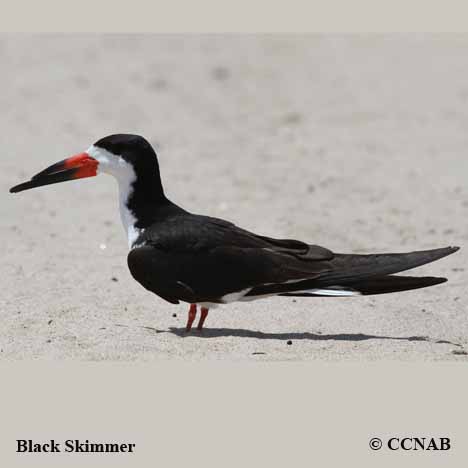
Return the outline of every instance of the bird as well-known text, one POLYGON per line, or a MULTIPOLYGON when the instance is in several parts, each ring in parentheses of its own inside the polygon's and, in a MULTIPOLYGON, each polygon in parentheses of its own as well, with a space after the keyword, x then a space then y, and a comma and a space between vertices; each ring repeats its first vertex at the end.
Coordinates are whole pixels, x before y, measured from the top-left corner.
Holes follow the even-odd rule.
POLYGON ((104 174, 112 175, 118 182, 121 220, 126 233, 129 249, 127 263, 132 277, 145 288, 171 304, 189 303, 186 331, 191 332, 199 308, 200 313, 197 329, 202 331, 210 309, 234 302, 245 302, 272 296, 301 297, 345 297, 373 295, 398 292, 432 286, 445 282, 447 278, 405 276, 396 274, 440 259, 455 252, 460 248, 455 246, 402 253, 343 254, 334 252, 324 247, 293 239, 279 239, 253 233, 223 219, 191 213, 168 199, 163 189, 157 155, 150 143, 142 136, 131 134, 113 134, 100 139, 83 152, 53 164, 35 175, 28 181, 12 187, 9 192, 16 193, 42 186, 104 174))

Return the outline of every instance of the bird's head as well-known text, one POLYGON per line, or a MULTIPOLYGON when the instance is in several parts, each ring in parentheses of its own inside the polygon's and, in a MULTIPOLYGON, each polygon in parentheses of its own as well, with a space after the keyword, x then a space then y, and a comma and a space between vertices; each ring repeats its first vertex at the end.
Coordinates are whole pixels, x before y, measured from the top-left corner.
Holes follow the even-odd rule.
POLYGON ((138 135, 126 134, 114 134, 101 139, 92 145, 85 151, 58 162, 52 165, 35 175, 28 181, 11 188, 9 192, 14 193, 46 185, 78 179, 96 176, 100 173, 106 173, 115 177, 120 183, 132 185, 137 179, 154 178, 156 175, 159 180, 159 168, 156 153, 146 139, 138 135))

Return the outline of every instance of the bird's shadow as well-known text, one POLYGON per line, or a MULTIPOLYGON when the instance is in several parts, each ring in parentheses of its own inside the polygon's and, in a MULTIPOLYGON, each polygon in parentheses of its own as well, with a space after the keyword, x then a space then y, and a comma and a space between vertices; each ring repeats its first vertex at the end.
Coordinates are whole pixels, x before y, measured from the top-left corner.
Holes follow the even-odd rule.
MULTIPOLYGON (((414 342, 425 342, 435 344, 446 344, 458 347, 463 348, 462 344, 440 339, 434 339, 430 337, 421 335, 405 336, 396 336, 374 335, 359 333, 350 333, 328 334, 304 332, 268 333, 244 329, 218 328, 206 328, 201 331, 194 329, 188 333, 185 328, 175 327, 171 327, 167 330, 163 330, 148 326, 140 327, 146 329, 156 334, 165 333, 169 333, 177 336, 181 338, 186 338, 195 336, 204 339, 224 337, 257 338, 255 339, 292 340, 329 341, 345 341, 354 342, 370 340, 388 340, 414 342)), ((128 327, 128 325, 114 324, 120 327, 128 327)))
POLYGON ((353 342, 369 340, 391 340, 415 342, 426 342, 440 344, 448 344, 456 346, 462 345, 445 340, 435 340, 426 336, 406 336, 400 337, 380 335, 372 335, 360 333, 350 333, 326 334, 306 332, 272 333, 268 333, 243 329, 217 328, 207 328, 200 331, 195 330, 191 332, 187 333, 185 328, 180 328, 170 327, 167 333, 171 333, 180 337, 184 338, 192 336, 197 336, 202 338, 234 337, 264 339, 289 340, 331 341, 349 341, 353 342))

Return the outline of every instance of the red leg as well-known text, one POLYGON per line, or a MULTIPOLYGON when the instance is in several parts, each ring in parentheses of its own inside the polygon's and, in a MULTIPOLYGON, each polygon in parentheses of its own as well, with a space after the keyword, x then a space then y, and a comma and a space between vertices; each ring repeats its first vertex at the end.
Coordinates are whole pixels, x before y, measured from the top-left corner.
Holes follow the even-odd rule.
POLYGON ((208 314, 209 310, 208 308, 202 307, 201 310, 201 314, 197 328, 197 329, 201 331, 203 328, 204 323, 208 314))
POLYGON ((197 309, 197 308, 196 304, 191 304, 190 307, 188 314, 188 318, 186 328, 186 332, 189 332, 196 317, 197 309))

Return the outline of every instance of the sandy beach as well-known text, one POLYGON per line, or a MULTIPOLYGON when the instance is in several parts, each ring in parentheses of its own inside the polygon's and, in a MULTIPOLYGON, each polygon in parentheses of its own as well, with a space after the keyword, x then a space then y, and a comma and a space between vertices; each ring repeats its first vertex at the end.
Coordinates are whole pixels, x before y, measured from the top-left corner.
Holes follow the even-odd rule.
POLYGON ((468 35, 331 36, 198 36, 4 35, 0 37, 1 134, 0 185, 0 279, 0 359, 53 359, 146 361, 163 359, 298 360, 468 360, 468 318, 465 304, 468 245, 468 35), (132 279, 126 265, 128 248, 119 217, 116 181, 106 176, 50 186, 12 196, 7 189, 57 161, 86 149, 96 140, 111 133, 137 133, 146 137, 157 149, 164 187, 169 198, 192 212, 225 218, 247 229, 273 237, 299 239, 345 253, 399 252, 459 245, 462 251, 411 273, 447 277, 448 283, 422 290, 373 297, 332 299, 275 298, 223 307, 210 312, 204 334, 184 335, 187 304, 171 305, 148 292, 132 279))

